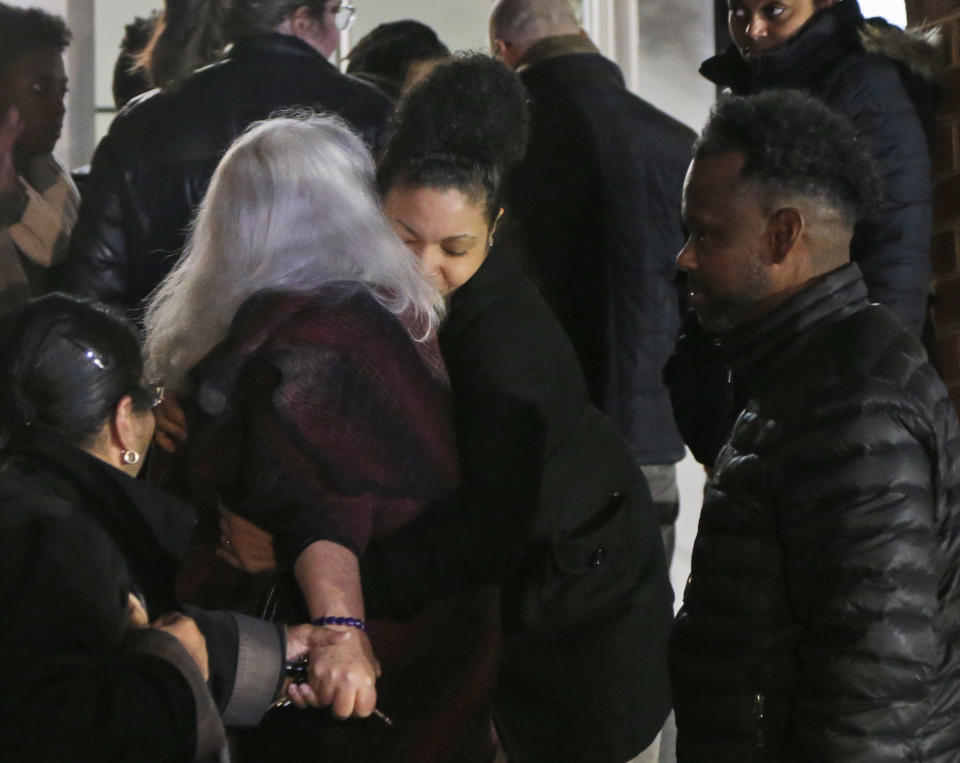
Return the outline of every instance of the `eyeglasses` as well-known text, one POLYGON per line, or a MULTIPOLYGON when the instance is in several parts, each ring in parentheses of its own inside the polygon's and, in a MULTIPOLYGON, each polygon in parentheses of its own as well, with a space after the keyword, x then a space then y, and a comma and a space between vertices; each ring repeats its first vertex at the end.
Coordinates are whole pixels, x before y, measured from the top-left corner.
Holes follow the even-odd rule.
POLYGON ((356 14, 356 7, 348 3, 340 3, 330 10, 334 13, 334 23, 338 30, 345 31, 349 28, 356 14))

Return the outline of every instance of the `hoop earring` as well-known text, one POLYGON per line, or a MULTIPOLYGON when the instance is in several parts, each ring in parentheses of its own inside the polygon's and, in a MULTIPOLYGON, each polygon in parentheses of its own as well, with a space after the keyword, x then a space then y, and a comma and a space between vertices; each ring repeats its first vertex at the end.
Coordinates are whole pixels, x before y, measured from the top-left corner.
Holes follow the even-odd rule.
POLYGON ((124 450, 121 455, 124 463, 128 465, 134 465, 138 463, 140 459, 140 455, 137 451, 133 450, 124 450))

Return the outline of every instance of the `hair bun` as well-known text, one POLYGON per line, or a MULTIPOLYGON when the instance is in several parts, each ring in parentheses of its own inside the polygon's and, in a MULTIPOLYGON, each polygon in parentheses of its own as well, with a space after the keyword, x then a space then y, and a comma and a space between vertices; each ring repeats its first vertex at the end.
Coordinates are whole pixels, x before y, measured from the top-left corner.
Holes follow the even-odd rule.
POLYGON ((517 75, 503 64, 484 54, 467 54, 440 65, 402 100, 393 119, 395 148, 409 159, 438 155, 454 156, 469 163, 506 169, 521 159, 526 148, 528 118, 525 90, 517 75))

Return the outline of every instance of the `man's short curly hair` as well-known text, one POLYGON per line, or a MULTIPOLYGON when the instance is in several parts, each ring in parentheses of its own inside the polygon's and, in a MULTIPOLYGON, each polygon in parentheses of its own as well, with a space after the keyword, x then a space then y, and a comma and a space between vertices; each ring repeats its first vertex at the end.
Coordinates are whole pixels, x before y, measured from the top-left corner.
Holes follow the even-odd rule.
POLYGON ((4 74, 8 66, 26 54, 39 49, 56 49, 62 52, 70 42, 71 34, 62 18, 37 8, 24 9, 0 3, 0 75, 4 74))
POLYGON ((881 187, 875 164, 865 143, 848 120, 816 99, 794 90, 774 90, 747 97, 731 96, 723 98, 715 107, 702 134, 694 146, 694 156, 700 158, 735 151, 746 157, 741 177, 761 184, 765 190, 776 196, 800 196, 817 198, 837 208, 851 225, 863 218, 875 213, 881 199, 881 187))

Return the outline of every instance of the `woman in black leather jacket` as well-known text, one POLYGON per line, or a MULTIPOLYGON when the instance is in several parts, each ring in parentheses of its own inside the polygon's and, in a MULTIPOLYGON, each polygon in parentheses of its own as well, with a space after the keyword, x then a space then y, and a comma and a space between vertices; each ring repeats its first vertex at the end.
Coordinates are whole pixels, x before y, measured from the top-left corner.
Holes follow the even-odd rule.
POLYGON ((391 103, 374 87, 342 74, 327 59, 339 44, 339 28, 350 19, 338 0, 167 0, 164 31, 175 43, 153 45, 158 66, 148 67, 162 88, 135 99, 116 117, 97 149, 65 264, 55 278, 58 288, 118 306, 139 320, 142 302, 176 262, 192 213, 202 199, 213 171, 228 146, 247 126, 279 110, 306 107, 341 116, 372 145, 378 144, 391 103), (221 61, 196 71, 191 71, 228 43, 232 43, 221 61), (176 59, 177 67, 169 67, 169 57, 176 59))

